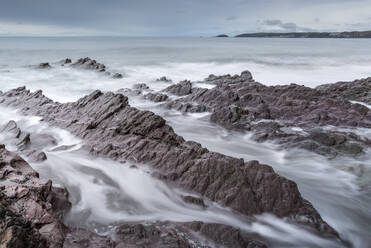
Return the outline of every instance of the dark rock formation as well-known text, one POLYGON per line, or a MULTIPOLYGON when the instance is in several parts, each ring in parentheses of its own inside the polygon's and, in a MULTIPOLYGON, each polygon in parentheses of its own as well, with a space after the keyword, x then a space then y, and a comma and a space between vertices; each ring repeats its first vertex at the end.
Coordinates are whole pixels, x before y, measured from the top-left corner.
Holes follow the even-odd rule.
POLYGON ((158 82, 164 82, 171 83, 172 81, 173 80, 166 78, 168 77, 162 76, 164 77, 161 77, 155 80, 158 82))
POLYGON ((123 78, 122 74, 118 73, 116 73, 111 77, 118 79, 119 79, 123 78))
POLYGON ((105 72, 106 70, 106 66, 103 64, 99 63, 95 60, 93 60, 88 57, 84 58, 77 59, 79 60, 71 65, 74 67, 76 67, 86 69, 95 70, 99 72, 105 72))
MULTIPOLYGON (((211 75, 203 82, 216 85, 213 89, 197 88, 187 88, 187 96, 167 103, 166 106, 185 112, 189 111, 187 106, 200 105, 212 113, 210 120, 227 128, 254 132, 256 140, 260 141, 273 140, 288 147, 301 147, 331 157, 341 154, 346 155, 359 155, 371 144, 369 139, 360 137, 350 131, 334 131, 324 128, 330 126, 349 128, 362 127, 371 128, 371 111, 366 107, 359 104, 352 104, 346 99, 363 100, 368 102, 371 84, 369 79, 353 82, 322 86, 314 89, 294 84, 281 86, 266 86, 254 81, 250 73, 246 71, 239 76, 219 76, 211 75), (330 137, 343 137, 333 142, 320 140, 315 138, 319 132, 330 137)), ((182 89, 179 84, 170 89, 182 89)))
POLYGON ((38 173, 31 168, 22 158, 15 154, 6 150, 4 145, 0 145, 0 186, 0 204, 0 215, 6 216, 6 218, 0 218, 0 231, 1 229, 0 242, 2 247, 62 247, 65 235, 65 227, 62 223, 62 219, 65 213, 69 210, 70 204, 67 199, 67 193, 64 189, 52 187, 52 182, 38 178, 38 173))
POLYGON ((50 64, 46 62, 44 63, 40 63, 38 66, 39 69, 46 69, 51 68, 50 64))
MULTIPOLYGON (((69 57, 57 63, 58 64, 62 66, 66 66, 68 65, 72 67, 77 68, 91 70, 103 73, 108 76, 112 76, 112 78, 118 79, 123 78, 123 75, 119 73, 114 73, 107 71, 107 67, 103 64, 96 61, 88 57, 84 57, 86 58, 82 58, 78 59, 75 63, 72 63, 72 61, 69 57)), ((49 66, 49 63, 42 63, 44 64, 48 64, 49 66)))
MULTIPOLYGON (((257 247, 265 247, 261 242, 257 241, 257 237, 251 238, 242 235, 240 230, 224 225, 198 222, 184 223, 148 223, 144 224, 134 223, 129 223, 115 227, 115 241, 108 237, 102 237, 93 232, 84 229, 65 226, 62 222, 64 216, 70 208, 70 204, 67 198, 67 192, 63 189, 53 187, 51 180, 43 180, 38 178, 38 173, 31 168, 23 159, 16 154, 6 150, 4 146, 0 144, 0 246, 6 248, 42 248, 46 247, 59 248, 83 248, 87 247, 94 248, 102 248, 111 247, 115 248, 126 247, 138 248, 143 247, 180 247, 213 247, 206 244, 223 244, 234 243, 236 248, 243 248, 247 244, 257 247), (213 230, 207 226, 216 226, 225 233, 231 232, 236 233, 237 237, 227 235, 223 237, 216 233, 209 233, 204 230, 213 230), (200 235, 206 236, 200 240, 200 235)), ((202 199, 186 195, 185 201, 204 206, 202 199)))
POLYGON ((190 81, 186 80, 184 81, 179 82, 181 83, 175 84, 170 86, 163 90, 166 92, 170 92, 169 93, 179 96, 182 96, 187 95, 192 93, 192 84, 190 81))
POLYGON ((163 102, 167 100, 168 100, 168 96, 166 94, 158 93, 149 93, 145 95, 144 98, 151 101, 156 102, 163 102))
POLYGON ((41 162, 47 159, 46 154, 40 150, 54 146, 58 143, 55 138, 50 135, 43 133, 31 133, 25 132, 20 129, 15 121, 11 120, 6 124, 2 127, 0 127, 0 133, 5 135, 5 143, 12 146, 16 147, 18 153, 24 155, 28 158, 30 162, 41 162))
POLYGON ((61 65, 63 66, 69 64, 73 63, 71 62, 73 61, 69 58, 67 58, 61 61, 60 62, 61 65))
POLYGON ((149 89, 149 87, 144 83, 137 83, 139 84, 134 84, 133 87, 133 89, 137 89, 142 90, 149 89))
POLYGON ((164 119, 148 111, 141 111, 129 106, 127 97, 121 94, 107 93, 96 91, 76 102, 63 104, 54 102, 44 96, 37 96, 23 87, 0 94, 0 104, 23 109, 23 113, 42 116, 45 121, 53 125, 66 129, 85 140, 86 148, 93 154, 108 157, 119 160, 126 160, 145 163, 153 167, 157 172, 158 177, 172 182, 180 187, 198 194, 247 216, 251 216, 267 212, 286 219, 312 228, 322 234, 337 237, 336 232, 322 220, 320 216, 310 203, 302 198, 295 183, 276 174, 270 166, 261 164, 256 161, 246 162, 242 160, 209 151, 196 142, 186 141, 175 133, 171 127, 167 125, 164 119))

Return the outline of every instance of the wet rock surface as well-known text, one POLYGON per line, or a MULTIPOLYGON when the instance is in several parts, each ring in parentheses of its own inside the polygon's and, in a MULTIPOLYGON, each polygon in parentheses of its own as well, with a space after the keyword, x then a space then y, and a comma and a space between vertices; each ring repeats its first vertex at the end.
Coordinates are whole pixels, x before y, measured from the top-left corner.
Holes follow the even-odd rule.
POLYGON ((295 183, 276 174, 270 166, 261 164, 256 161, 246 162, 242 160, 209 151, 196 142, 186 141, 175 133, 171 127, 167 125, 164 119, 148 111, 141 111, 132 107, 128 103, 128 98, 121 94, 107 93, 96 91, 72 103, 61 104, 52 101, 44 96, 33 93, 23 87, 0 94, 0 104, 22 109, 23 113, 42 116, 44 121, 56 126, 66 129, 85 140, 85 148, 95 155, 109 157, 113 159, 134 161, 148 164, 157 171, 157 176, 182 188, 196 193, 210 200, 230 208, 246 216, 251 216, 268 212, 280 217, 284 217, 289 221, 307 226, 312 228, 321 234, 337 238, 337 233, 323 221, 318 213, 309 202, 302 198, 295 183))
POLYGON ((62 222, 63 215, 70 209, 70 204, 67 199, 67 192, 63 189, 53 187, 50 180, 39 179, 38 173, 31 168, 23 159, 16 154, 6 150, 4 145, 0 145, 0 214, 7 217, 0 218, 1 242, 2 247, 61 247, 64 240, 66 229, 62 222))
MULTIPOLYGON (((231 75, 219 76, 211 75, 203 82, 198 82, 201 86, 202 83, 215 84, 214 88, 210 89, 202 88, 187 88, 187 95, 167 103, 166 107, 186 112, 211 111, 210 120, 226 128, 244 131, 253 131, 254 136, 257 141, 267 141, 271 140, 281 144, 283 148, 297 147, 306 149, 332 158, 339 155, 356 156, 363 154, 367 148, 371 147, 371 141, 366 137, 359 137, 352 129, 357 128, 371 128, 371 112, 369 108, 360 104, 353 104, 347 100, 355 100, 369 102, 371 98, 370 92, 371 86, 371 80, 369 79, 320 86, 315 89, 295 84, 279 86, 266 86, 254 81, 250 73, 246 71, 240 75, 230 76, 231 75), (335 131, 331 127, 344 128, 335 131), (195 111, 192 106, 197 106, 195 111)), ((168 89, 182 89, 181 84, 170 86, 168 89)))

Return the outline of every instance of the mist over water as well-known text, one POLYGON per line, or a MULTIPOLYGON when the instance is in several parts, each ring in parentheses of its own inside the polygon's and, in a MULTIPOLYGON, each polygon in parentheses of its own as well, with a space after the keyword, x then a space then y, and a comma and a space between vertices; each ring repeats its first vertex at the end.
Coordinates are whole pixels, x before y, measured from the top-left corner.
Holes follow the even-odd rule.
POLYGON ((117 37, 55 38, 8 38, 2 37, 0 41, 0 89, 3 90, 25 85, 34 90, 42 88, 47 96, 62 102, 75 100, 82 95, 96 89, 115 90, 140 82, 150 82, 162 76, 166 76, 175 82, 186 79, 194 81, 203 79, 210 74, 236 74, 249 69, 256 80, 262 83, 271 85, 293 83, 303 84, 312 87, 320 84, 346 80, 352 80, 369 76, 371 72, 371 45, 368 40, 356 39, 260 39, 254 38, 248 39, 184 38, 121 38, 117 37), (90 57, 108 66, 111 71, 123 73, 125 77, 121 80, 114 80, 93 72, 72 70, 68 68, 60 68, 48 70, 34 70, 30 65, 37 65, 42 62, 56 62, 68 57, 75 60, 81 57, 90 57), (61 96, 60 92, 67 92, 61 96))
MULTIPOLYGON (((25 85, 32 90, 42 89, 47 96, 59 102, 73 101, 96 89, 115 91, 121 88, 130 88, 137 83, 145 83, 153 90, 161 90, 170 84, 154 80, 164 75, 176 82, 184 79, 201 80, 211 74, 234 74, 249 69, 256 80, 269 85, 277 84, 296 83, 314 87, 319 84, 358 79, 371 75, 371 44, 368 40, 304 39, 221 39, 199 38, 0 38, 0 90, 6 90, 25 85), (112 71, 122 73, 124 78, 118 80, 90 71, 57 66, 43 71, 34 67, 41 62, 56 62, 67 57, 74 59, 88 56, 104 64, 112 71)), ((66 151, 54 151, 52 146, 45 150, 48 160, 42 164, 31 164, 43 177, 50 178, 56 183, 68 187, 73 205, 68 221, 103 232, 120 222, 131 221, 187 221, 200 220, 225 223, 270 237, 278 247, 289 247, 294 244, 304 247, 336 247, 340 246, 269 215, 257 216, 255 220, 243 220, 227 209, 214 205, 206 210, 184 203, 180 196, 188 193, 171 187, 151 177, 149 168, 145 165, 124 164, 91 157, 79 150, 83 142, 64 130, 49 127, 37 117, 25 117, 13 110, 0 108, 0 125, 14 119, 27 132, 47 132, 55 137, 59 145, 75 145, 66 151)), ((371 152, 367 151, 364 156, 357 158, 338 158, 333 160, 302 150, 284 150, 274 143, 257 143, 246 133, 235 133, 210 123, 207 114, 182 114, 175 111, 165 110, 157 104, 146 101, 138 97, 129 97, 131 106, 152 111, 164 117, 177 133, 186 139, 197 141, 210 150, 247 160, 258 160, 273 167, 276 172, 296 182, 303 197, 310 201, 326 221, 339 232, 342 238, 351 242, 354 247, 368 247, 371 241, 371 152)), ((356 129, 357 133, 366 137, 371 135, 370 130, 356 129)), ((6 137, 0 135, 0 142, 6 143, 6 137)))

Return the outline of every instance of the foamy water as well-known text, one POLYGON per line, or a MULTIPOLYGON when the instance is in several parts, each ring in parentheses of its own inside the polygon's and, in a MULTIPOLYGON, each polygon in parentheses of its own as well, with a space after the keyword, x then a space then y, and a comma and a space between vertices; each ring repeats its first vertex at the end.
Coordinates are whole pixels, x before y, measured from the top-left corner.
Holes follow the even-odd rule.
MULTIPOLYGON (((211 74, 234 74, 249 69, 256 80, 266 84, 300 83, 314 88, 317 84, 356 79, 371 76, 371 45, 368 40, 236 39, 210 39, 90 38, 0 38, 0 91, 25 85, 32 90, 42 89, 45 94, 54 100, 62 102, 73 101, 94 90, 114 91, 123 88, 130 88, 137 83, 145 83, 157 92, 170 84, 154 81, 164 75, 176 82, 184 79, 201 80, 211 74), (37 70, 34 66, 41 62, 55 62, 67 57, 74 59, 88 56, 104 64, 112 71, 124 74, 124 79, 112 79, 94 72, 58 66, 47 70, 37 70)), ((293 244, 302 247, 340 247, 332 243, 269 215, 258 216, 256 222, 242 221, 228 210, 216 205, 206 211, 184 203, 179 199, 184 192, 170 188, 163 183, 152 178, 146 165, 137 165, 137 169, 130 168, 130 164, 124 164, 90 157, 77 151, 83 142, 62 129, 51 128, 40 122, 38 117, 25 117, 12 110, 0 108, 0 124, 13 119, 26 130, 34 132, 47 132, 55 137, 59 145, 75 145, 71 150, 60 152, 52 151, 52 146, 45 150, 49 159, 43 164, 32 164, 41 174, 68 188, 71 193, 72 208, 70 219, 81 225, 107 227, 121 221, 166 220, 181 221, 202 220, 228 224, 248 230, 257 232, 274 240, 277 247, 287 247, 293 244)), ((350 241, 354 247, 368 247, 371 242, 371 168, 371 154, 368 150, 365 155, 356 159, 350 158, 328 159, 303 150, 283 150, 274 143, 256 143, 246 134, 230 132, 207 121, 207 114, 184 114, 163 109, 155 104, 136 97, 129 97, 130 104, 141 109, 151 110, 165 118, 175 131, 186 139, 197 141, 211 150, 247 160, 255 159, 272 166, 279 174, 295 181, 304 197, 310 201, 328 223, 338 231, 343 238, 350 241)), ((357 129, 352 131, 365 137, 370 137, 370 129, 357 129)), ((7 141, 0 136, 1 143, 7 141)))
MULTIPOLYGON (((210 223, 218 223, 232 226, 248 232, 257 233, 266 238, 272 243, 272 247, 286 247, 293 244, 303 247, 344 247, 340 243, 320 237, 308 231, 269 214, 248 218, 237 214, 229 209, 204 199, 208 208, 203 208, 196 205, 186 203, 182 200, 182 196, 192 195, 198 197, 197 195, 191 192, 186 192, 179 188, 170 187, 159 180, 152 177, 150 168, 144 164, 124 163, 89 156, 86 152, 77 150, 82 146, 83 141, 64 130, 49 126, 45 123, 40 122, 41 117, 33 116, 23 116, 13 109, 0 107, 1 115, 0 124, 4 125, 9 120, 15 120, 22 130, 27 130, 34 135, 49 134, 57 140, 57 144, 43 149, 48 159, 41 163, 30 163, 33 168, 39 172, 42 178, 48 178, 53 180, 54 186, 67 188, 72 207, 66 218, 65 222, 73 226, 84 227, 103 235, 114 235, 115 228, 122 223, 133 222, 141 222, 148 223, 160 221, 188 222, 193 221, 202 221, 210 223), (59 151, 54 149, 61 146, 71 146, 70 149, 59 151), (283 240, 281 235, 285 235, 283 240)), ((9 146, 9 140, 0 134, 0 142, 6 144, 7 149, 16 151, 16 147, 9 146)), ((200 121, 196 118, 190 116, 188 120, 200 121)), ((249 143, 254 142, 246 138, 249 143)))

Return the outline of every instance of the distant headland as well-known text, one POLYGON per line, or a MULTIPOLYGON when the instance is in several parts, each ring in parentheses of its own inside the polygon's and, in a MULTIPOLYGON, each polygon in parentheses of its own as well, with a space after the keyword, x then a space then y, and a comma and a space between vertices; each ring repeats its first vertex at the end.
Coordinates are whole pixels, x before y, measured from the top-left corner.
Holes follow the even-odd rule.
MULTIPOLYGON (((280 33, 266 32, 252 33, 248 33, 240 34, 233 37, 237 38, 371 38, 371 31, 351 31, 349 32, 298 32, 280 33)), ((217 37, 229 37, 228 35, 224 34, 216 36, 217 37)))

